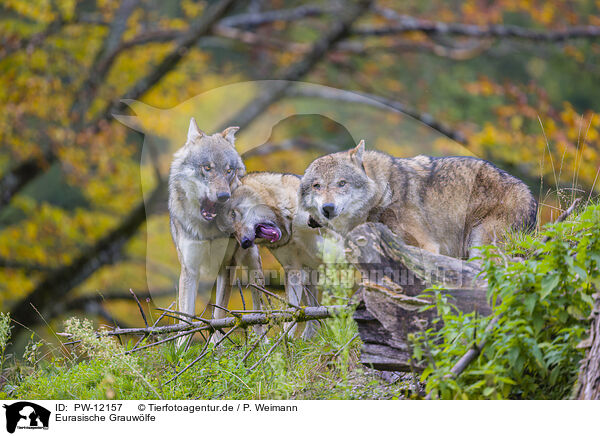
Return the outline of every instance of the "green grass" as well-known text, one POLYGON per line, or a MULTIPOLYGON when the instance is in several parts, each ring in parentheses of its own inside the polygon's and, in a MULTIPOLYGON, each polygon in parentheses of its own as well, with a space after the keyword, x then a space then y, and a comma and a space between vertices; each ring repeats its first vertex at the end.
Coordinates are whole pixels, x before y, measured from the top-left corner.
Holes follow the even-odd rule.
MULTIPOLYGON (((377 372, 363 366, 358 362, 360 338, 345 347, 356 333, 356 327, 349 314, 325 321, 314 340, 308 341, 297 339, 284 341, 253 372, 248 370, 274 343, 261 344, 244 364, 239 363, 253 342, 252 332, 247 342, 244 334, 232 336, 233 340, 211 351, 208 355, 185 372, 174 382, 164 383, 195 359, 205 345, 202 341, 195 343, 185 352, 179 352, 172 342, 125 356, 119 355, 133 343, 124 346, 109 338, 95 339, 91 324, 77 321, 76 336, 89 339, 73 349, 68 357, 54 352, 55 357, 43 359, 31 366, 22 361, 11 368, 9 380, 3 387, 3 396, 11 398, 44 399, 292 399, 387 399, 404 397, 408 389, 408 382, 400 381, 391 384, 378 376, 377 372)), ((281 331, 278 325, 273 330, 281 331)))
MULTIPOLYGON (((315 338, 309 341, 299 339, 285 339, 259 364, 253 367, 270 349, 284 329, 282 325, 272 325, 269 343, 261 343, 243 363, 242 360, 257 339, 252 331, 235 333, 219 347, 209 346, 207 355, 172 381, 168 382, 203 352, 206 342, 198 336, 187 351, 177 348, 174 342, 170 342, 129 354, 123 354, 134 346, 134 337, 124 344, 109 336, 96 337, 92 323, 86 320, 70 319, 65 324, 65 329, 78 343, 59 350, 48 344, 30 342, 23 358, 15 359, 3 373, 2 396, 13 398, 42 399, 381 399, 402 398, 409 390, 409 376, 393 383, 383 380, 377 371, 364 367, 359 361, 361 343, 352 316, 352 309, 323 321, 315 338)), ((352 284, 338 279, 347 276, 339 273, 353 271, 343 260, 343 253, 338 252, 336 244, 329 244, 324 250, 333 269, 321 271, 324 277, 322 305, 347 304, 353 291, 352 284)), ((10 329, 2 327, 0 321, 0 345, 8 341, 10 329)))

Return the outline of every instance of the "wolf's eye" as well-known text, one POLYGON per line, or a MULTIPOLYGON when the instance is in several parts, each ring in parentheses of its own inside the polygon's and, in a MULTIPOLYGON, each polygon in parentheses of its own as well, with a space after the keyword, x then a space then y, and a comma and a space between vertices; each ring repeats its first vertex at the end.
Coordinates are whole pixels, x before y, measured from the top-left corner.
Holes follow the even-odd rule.
POLYGON ((233 169, 230 168, 226 170, 227 174, 231 174, 233 170, 233 169))
POLYGON ((235 219, 236 217, 236 212, 233 210, 232 209, 231 214, 232 219, 235 219))
POLYGON ((347 182, 343 180, 339 182, 338 185, 340 187, 344 187, 347 183, 347 182))
POLYGON ((321 188, 321 185, 317 183, 316 182, 313 186, 314 188, 318 190, 319 189, 321 188))
POLYGON ((203 168, 205 171, 210 172, 211 170, 211 166, 209 165, 204 165, 203 168))

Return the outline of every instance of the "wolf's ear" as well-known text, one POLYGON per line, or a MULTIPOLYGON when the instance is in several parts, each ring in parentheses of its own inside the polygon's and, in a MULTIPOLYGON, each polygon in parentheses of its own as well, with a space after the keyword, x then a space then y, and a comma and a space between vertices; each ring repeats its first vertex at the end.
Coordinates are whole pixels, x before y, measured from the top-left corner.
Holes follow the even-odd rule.
POLYGON ((194 117, 191 117, 190 122, 189 128, 188 130, 187 141, 191 143, 196 141, 202 137, 206 135, 203 131, 199 129, 194 117))
POLYGON ((349 153, 350 158, 352 162, 360 168, 364 170, 363 161, 363 157, 365 149, 365 141, 361 140, 356 147, 350 150, 349 153))
POLYGON ((230 188, 232 191, 238 188, 241 184, 240 177, 243 177, 237 174, 235 175, 230 183, 230 188))
POLYGON ((239 129, 239 127, 233 126, 227 128, 221 133, 222 137, 232 144, 234 147, 235 145, 235 134, 239 129))

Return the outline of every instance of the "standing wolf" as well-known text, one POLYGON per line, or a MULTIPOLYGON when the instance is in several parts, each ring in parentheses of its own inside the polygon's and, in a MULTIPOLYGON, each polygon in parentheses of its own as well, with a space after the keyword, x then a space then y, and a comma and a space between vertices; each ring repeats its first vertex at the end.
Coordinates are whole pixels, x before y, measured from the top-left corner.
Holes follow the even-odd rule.
MULTIPOLYGON (((169 199, 168 203, 171 231, 181 266, 178 301, 180 311, 190 315, 194 314, 195 300, 199 285, 208 294, 217 278, 216 297, 216 304, 222 307, 224 301, 229 299, 231 285, 226 268, 233 263, 242 264, 258 259, 251 251, 237 249, 236 241, 218 227, 216 219, 231 196, 231 192, 239 182, 239 178, 245 174, 245 167, 234 145, 234 137, 237 127, 230 127, 219 133, 208 135, 200 130, 193 117, 190 122, 186 144, 175 153, 169 176, 169 199)), ((224 311, 217 307, 214 313, 215 319, 224 316, 224 311)), ((256 269, 261 269, 259 265, 250 265, 256 269)), ((253 294, 254 304, 258 302, 253 294)))
POLYGON ((508 229, 533 229, 536 220, 537 204, 530 191, 523 182, 483 160, 469 157, 432 157, 398 158, 376 151, 365 151, 364 140, 353 149, 324 156, 312 162, 303 176, 300 188, 300 202, 303 209, 310 213, 310 224, 314 226, 326 226, 343 235, 358 225, 368 221, 380 222, 386 225, 408 244, 417 246, 434 253, 463 258, 476 254, 472 247, 491 243, 500 238, 508 229))
MULTIPOLYGON (((243 248, 248 249, 259 244, 267 247, 284 269, 286 294, 289 302, 295 305, 305 304, 313 306, 318 304, 319 294, 316 283, 319 266, 323 263, 324 239, 329 232, 325 230, 315 229, 308 226, 308 213, 298 209, 298 194, 300 183, 300 177, 296 175, 264 172, 249 174, 242 178, 240 186, 233 191, 232 198, 228 207, 232 208, 226 224, 243 248)), ((306 340, 315 334, 318 322, 309 320, 302 335, 306 340)), ((289 335, 293 335, 295 329, 291 329, 289 335)))

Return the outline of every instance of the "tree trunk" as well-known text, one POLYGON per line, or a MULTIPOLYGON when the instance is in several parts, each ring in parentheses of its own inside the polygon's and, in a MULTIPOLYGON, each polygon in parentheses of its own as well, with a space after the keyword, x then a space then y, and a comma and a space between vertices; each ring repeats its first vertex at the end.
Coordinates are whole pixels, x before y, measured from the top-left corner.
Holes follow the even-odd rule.
POLYGON ((600 295, 596 294, 594 310, 592 314, 592 321, 590 329, 590 337, 586 342, 589 347, 585 357, 582 361, 578 380, 576 398, 583 400, 600 400, 600 295))
POLYGON ((486 281, 477 275, 482 271, 475 265, 447 256, 437 255, 405 244, 382 223, 366 223, 353 230, 347 238, 348 259, 361 272, 362 282, 358 292, 359 303, 354 316, 363 344, 360 362, 380 370, 411 371, 411 347, 407 337, 411 333, 427 329, 436 315, 435 310, 419 311, 422 307, 431 304, 431 298, 418 297, 423 291, 435 284, 444 286, 446 290, 440 291, 453 297, 453 304, 464 313, 476 311, 485 316, 491 313, 486 297, 486 281))

